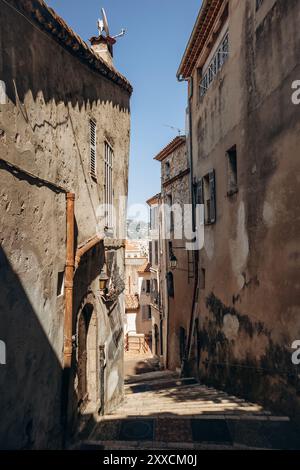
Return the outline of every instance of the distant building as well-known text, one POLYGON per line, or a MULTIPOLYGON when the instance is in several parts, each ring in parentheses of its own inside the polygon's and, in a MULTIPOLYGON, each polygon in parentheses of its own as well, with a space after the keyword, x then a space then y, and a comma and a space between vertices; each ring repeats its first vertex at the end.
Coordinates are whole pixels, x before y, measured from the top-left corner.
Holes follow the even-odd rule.
POLYGON ((161 246, 162 241, 161 236, 161 209, 161 194, 159 193, 148 200, 147 203, 150 209, 150 237, 149 246, 150 280, 150 287, 151 291, 150 296, 150 300, 152 324, 152 352, 159 359, 162 366, 166 367, 166 355, 167 333, 167 317, 163 309, 161 301, 161 282, 165 282, 161 277, 160 268, 161 246))
MULTIPOLYGON (((4 449, 58 449, 76 432, 80 420, 95 417, 114 408, 123 399, 123 390, 124 240, 119 237, 111 206, 118 206, 119 199, 127 196, 131 85, 111 63, 109 42, 105 36, 91 38, 92 48, 85 44, 43 0, 8 0, 1 3, 0 28, 0 76, 7 98, 0 103, 0 216, 1 232, 0 255, 0 332, 6 347, 6 365, 1 366, 0 382, 1 396, 0 447, 4 449), (108 209, 100 221, 98 208, 108 204, 108 209), (108 238, 99 228, 105 226, 112 239, 108 238), (102 52, 96 47, 100 40, 102 44, 102 52)), ((125 232, 125 213, 118 216, 118 224, 125 232)))
POLYGON ((292 103, 292 85, 300 76, 299 46, 300 42, 300 5, 298 1, 274 0, 262 0, 225 1, 205 0, 201 8, 178 71, 178 78, 189 82, 189 126, 188 145, 193 185, 193 202, 204 206, 205 247, 195 256, 195 296, 192 316, 189 312, 191 324, 187 365, 190 373, 199 374, 202 381, 254 400, 262 402, 278 411, 300 417, 299 384, 298 371, 291 359, 293 340, 300 338, 299 249, 300 230, 299 181, 300 108, 292 103))
POLYGON ((126 286, 125 293, 125 315, 124 320, 125 350, 140 352, 146 352, 151 346, 151 316, 149 317, 149 306, 147 311, 148 289, 148 280, 150 276, 150 272, 148 258, 144 256, 145 250, 144 243, 139 240, 127 240, 125 254, 125 282, 126 286), (140 335, 138 339, 136 335, 140 335))
POLYGON ((155 158, 161 165, 161 184, 160 209, 161 214, 159 270, 160 276, 160 293, 162 313, 165 319, 165 326, 167 338, 165 350, 165 366, 172 370, 181 368, 183 357, 185 352, 191 314, 194 282, 194 264, 193 252, 187 250, 187 242, 184 231, 184 215, 188 205, 191 204, 190 185, 190 169, 187 154, 186 136, 178 136, 163 149, 155 158))

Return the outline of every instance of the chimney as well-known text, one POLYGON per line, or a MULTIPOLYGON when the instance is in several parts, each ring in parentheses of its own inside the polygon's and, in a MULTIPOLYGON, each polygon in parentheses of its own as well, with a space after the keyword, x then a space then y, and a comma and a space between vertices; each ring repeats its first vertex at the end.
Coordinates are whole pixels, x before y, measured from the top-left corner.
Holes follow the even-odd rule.
POLYGON ((109 65, 113 65, 113 46, 116 42, 116 40, 115 39, 108 36, 105 37, 101 35, 100 36, 96 36, 91 38, 90 41, 92 50, 100 57, 109 65))

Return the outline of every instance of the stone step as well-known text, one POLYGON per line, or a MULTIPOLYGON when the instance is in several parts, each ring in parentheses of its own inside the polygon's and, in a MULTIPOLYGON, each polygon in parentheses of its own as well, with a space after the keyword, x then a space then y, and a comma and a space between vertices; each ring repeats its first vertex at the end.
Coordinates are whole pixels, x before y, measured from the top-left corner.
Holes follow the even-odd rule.
POLYGON ((149 441, 83 441, 71 450, 143 450, 212 450, 233 450, 231 449, 239 450, 254 449, 247 446, 235 445, 200 443, 183 442, 179 443, 177 442, 173 443, 169 442, 149 441))
POLYGON ((125 385, 125 390, 126 394, 139 393, 147 394, 147 392, 163 389, 172 389, 177 390, 185 387, 189 387, 192 385, 199 385, 195 378, 185 378, 181 379, 177 378, 178 379, 172 378, 173 379, 168 378, 164 378, 156 381, 149 381, 143 382, 136 384, 125 385))
POLYGON ((150 381, 170 377, 176 378, 178 376, 176 372, 168 371, 163 370, 165 371, 159 371, 149 372, 137 375, 131 376, 132 377, 126 379, 125 382, 125 386, 131 384, 150 381))

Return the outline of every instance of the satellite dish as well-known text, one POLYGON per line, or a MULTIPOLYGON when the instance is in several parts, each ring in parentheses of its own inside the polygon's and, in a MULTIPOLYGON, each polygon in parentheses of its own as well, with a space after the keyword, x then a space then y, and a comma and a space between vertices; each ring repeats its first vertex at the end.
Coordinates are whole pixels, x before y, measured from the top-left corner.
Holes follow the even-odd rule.
POLYGON ((109 27, 107 18, 106 13, 103 7, 101 10, 103 19, 103 23, 104 29, 105 32, 108 37, 110 36, 109 31, 109 27))

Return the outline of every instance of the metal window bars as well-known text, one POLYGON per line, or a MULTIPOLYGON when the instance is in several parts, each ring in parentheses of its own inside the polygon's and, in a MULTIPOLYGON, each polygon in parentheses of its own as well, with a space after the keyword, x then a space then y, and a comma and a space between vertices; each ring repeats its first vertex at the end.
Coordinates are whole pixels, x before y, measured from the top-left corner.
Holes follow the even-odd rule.
POLYGON ((105 213, 106 211, 105 220, 105 224, 108 229, 113 229, 113 156, 114 156, 112 148, 107 141, 104 144, 104 158, 105 168, 104 174, 105 178, 104 187, 104 193, 105 213))
POLYGON ((225 63, 228 57, 229 53, 229 35, 228 31, 227 31, 218 49, 212 59, 206 71, 201 80, 200 85, 200 96, 203 97, 207 92, 215 77, 221 69, 225 63))
POLYGON ((90 120, 90 172, 92 176, 92 177, 96 178, 97 177, 96 170, 96 157, 97 153, 96 149, 97 145, 97 129, 96 122, 92 120, 90 120))

